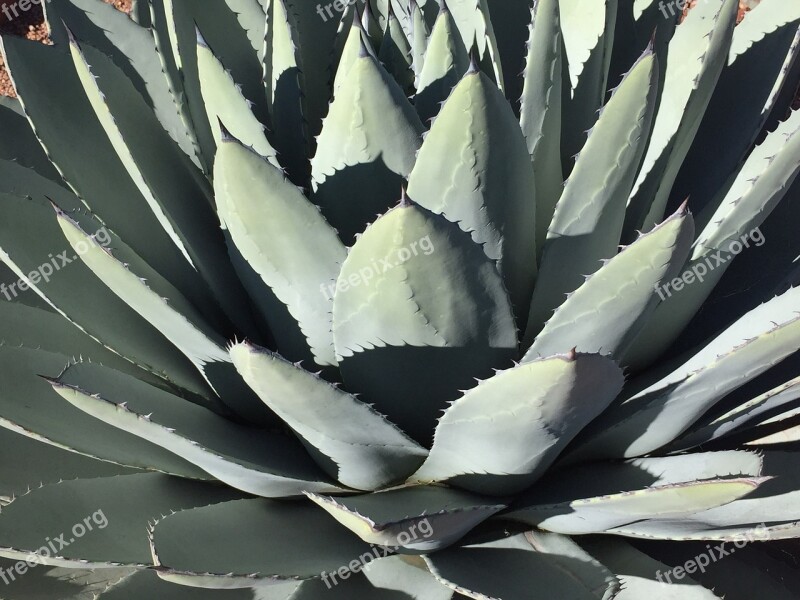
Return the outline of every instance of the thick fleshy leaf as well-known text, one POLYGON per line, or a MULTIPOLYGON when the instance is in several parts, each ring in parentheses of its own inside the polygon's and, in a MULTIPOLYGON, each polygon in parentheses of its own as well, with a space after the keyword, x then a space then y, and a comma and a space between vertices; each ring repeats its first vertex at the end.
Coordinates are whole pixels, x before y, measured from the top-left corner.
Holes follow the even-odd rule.
POLYGON ((41 175, 61 185, 61 176, 50 161, 26 118, 19 99, 0 96, 0 130, 2 134, 0 138, 0 159, 14 161, 20 165, 31 168, 41 175))
POLYGON ((346 250, 331 227, 320 213, 286 177, 281 171, 235 140, 230 139, 221 143, 215 162, 215 189, 220 217, 244 263, 238 267, 253 297, 283 352, 292 360, 313 359, 320 365, 336 365, 331 331, 333 294, 336 279, 346 256, 346 250), (251 281, 245 276, 253 270, 260 281, 251 281), (276 304, 281 305, 284 311, 277 310, 276 304))
POLYGON ((564 470, 544 481, 518 502, 513 511, 503 516, 546 530, 569 535, 599 533, 642 520, 676 519, 729 503, 750 493, 767 480, 759 477, 763 469, 760 457, 755 454, 734 451, 659 458, 648 458, 622 463, 601 463, 564 470))
POLYGON ((55 380, 51 380, 54 390, 73 406, 108 424, 160 446, 230 486, 251 494, 269 497, 298 496, 304 491, 332 492, 340 489, 335 484, 328 482, 296 441, 284 435, 233 423, 201 407, 190 405, 174 396, 113 370, 89 364, 79 364, 69 368, 55 380))
POLYGON ((4 36, 2 40, 3 53, 24 108, 37 136, 54 164, 69 185, 101 220, 156 269, 176 285, 185 288, 202 285, 197 274, 166 232, 129 176, 97 118, 74 68, 69 52, 61 47, 54 47, 12 36, 4 36), (61 102, 51 102, 48 94, 54 87, 60 90, 61 102))
POLYGON ((716 84, 726 63, 738 12, 739 0, 710 0, 697 5, 678 28, 669 45, 669 59, 667 63, 663 90, 651 137, 643 163, 629 200, 622 241, 633 239, 636 230, 648 230, 662 220, 665 208, 676 177, 698 130, 716 84))
POLYGON ((266 138, 264 125, 255 117, 249 103, 232 77, 201 37, 198 41, 198 75, 203 99, 214 140, 218 146, 223 137, 223 126, 246 146, 251 148, 261 156, 269 160, 274 166, 279 167, 275 151, 266 138))
POLYGON ((474 384, 473 377, 487 377, 493 368, 507 366, 516 354, 516 332, 507 295, 495 266, 476 243, 455 224, 413 203, 404 201, 367 229, 350 251, 338 280, 334 301, 334 339, 341 370, 348 388, 365 394, 365 399, 420 443, 429 443, 438 412, 463 389, 474 384), (407 376, 412 369, 415 377, 407 376))
POLYGON ((536 216, 536 232, 537 254, 541 259, 541 253, 557 203, 563 191, 563 172, 561 160, 562 78, 562 43, 558 0, 541 0, 533 4, 525 69, 523 73, 524 83, 521 99, 520 122, 534 166, 535 198, 537 211, 536 216))
POLYGON ((529 600, 532 590, 537 590, 537 596, 543 600, 569 598, 577 600, 612 600, 619 590, 619 584, 612 573, 568 538, 556 534, 531 531, 496 541, 473 544, 432 554, 424 558, 435 577, 453 590, 476 600, 500 599, 505 600, 529 600))
POLYGON ((578 153, 585 143, 585 132, 591 128, 596 119, 596 111, 601 108, 605 100, 618 5, 618 0, 589 0, 577 3, 570 0, 558 0, 564 48, 564 111, 562 149, 566 170, 571 168, 571 158, 578 153))
POLYGON ((664 577, 670 575, 671 568, 635 548, 624 540, 608 538, 584 538, 580 540, 581 546, 604 565, 615 573, 620 582, 621 590, 614 600, 640 600, 645 597, 651 600, 718 600, 722 598, 689 577, 681 577, 680 584, 667 582, 671 580, 664 577))
POLYGON ((147 527, 150 522, 169 512, 229 501, 241 497, 240 493, 229 488, 179 479, 159 474, 135 474, 93 479, 82 479, 46 485, 18 498, 4 508, 0 517, 0 556, 20 560, 40 551, 38 560, 43 564, 76 568, 106 568, 114 566, 144 566, 153 564, 148 546, 147 527))
POLYGON ((673 448, 688 449, 751 427, 762 422, 766 415, 772 414, 796 403, 800 395, 800 377, 797 377, 750 400, 704 423, 697 424, 673 444, 673 448))
MULTIPOLYGON (((175 585, 160 578, 155 570, 139 570, 132 574, 102 593, 99 597, 85 600, 140 600, 144 598, 164 598, 170 600, 274 600, 270 597, 261 599, 255 590, 245 589, 221 590, 201 589, 175 585)), ((102 573, 105 569, 97 572, 102 573)))
POLYGON ((94 600, 108 588, 129 577, 136 569, 128 567, 107 568, 94 570, 88 569, 73 569, 43 566, 32 562, 28 564, 18 561, 7 559, 0 559, 0 578, 3 582, 3 600, 24 600, 57 598, 61 600, 94 600))
POLYGON ((717 200, 720 192, 724 192, 730 184, 729 179, 750 151, 776 103, 791 71, 791 66, 800 52, 800 5, 773 0, 764 0, 757 5, 735 29, 727 64, 722 73, 691 149, 681 168, 672 196, 676 198, 691 197, 694 209, 698 210, 717 200), (704 167, 704 160, 712 151, 714 156, 714 169, 704 167), (735 118, 738 127, 726 127, 735 118), (742 86, 741 81, 747 81, 748 85, 742 86))
POLYGON ((605 414, 588 429, 573 457, 625 456, 630 457, 643 455, 667 444, 676 438, 724 396, 770 368, 800 348, 800 318, 798 311, 799 287, 790 290, 744 315, 688 360, 679 360, 675 370, 651 384, 643 382, 631 397, 605 414))
POLYGON ((214 213, 211 187, 200 172, 165 134, 147 106, 135 92, 123 72, 101 53, 86 45, 82 50, 72 38, 70 48, 76 70, 94 111, 125 168, 161 225, 205 284, 188 289, 182 293, 213 318, 217 316, 214 311, 218 303, 230 320, 247 333, 256 329, 248 317, 247 306, 241 299, 241 285, 226 262, 227 254, 219 223, 214 213), (210 292, 216 301, 207 298, 210 292))
POLYGON ((58 222, 66 238, 85 265, 113 292, 148 322, 164 334, 166 338, 192 362, 218 394, 234 411, 256 423, 263 424, 269 422, 270 414, 247 389, 236 374, 227 352, 224 348, 225 340, 209 326, 182 294, 167 281, 141 261, 137 264, 123 263, 108 249, 98 244, 95 238, 86 234, 69 216, 59 210, 58 222))
POLYGON ((688 256, 694 235, 693 218, 683 206, 680 211, 607 261, 558 307, 523 358, 523 362, 538 357, 563 353, 574 347, 583 352, 607 355, 619 360, 650 317, 659 300, 657 290, 676 275, 688 256))
POLYGON ((120 11, 99 0, 52 0, 47 3, 46 10, 50 36, 56 44, 66 46, 68 37, 65 26, 69 28, 78 39, 91 45, 113 59, 152 109, 164 129, 188 156, 198 164, 198 149, 193 130, 182 114, 180 106, 170 88, 170 83, 163 71, 164 67, 152 33, 147 28, 149 24, 137 24, 120 11))
POLYGON ((15 497, 43 484, 54 483, 67 479, 104 477, 135 472, 135 470, 62 450, 50 444, 44 443, 0 426, 0 453, 6 457, 13 457, 13 460, 3 460, 0 464, 0 507, 10 503, 15 497))
POLYGON ((571 352, 570 354, 532 361, 498 373, 465 394, 448 408, 438 424, 429 457, 413 478, 420 481, 436 481, 447 480, 454 485, 478 492, 497 494, 517 492, 529 486, 539 478, 578 432, 605 409, 621 390, 623 382, 622 372, 611 359, 571 352))
POLYGON ((698 239, 684 273, 694 272, 697 276, 692 285, 666 288, 664 302, 657 309, 653 317, 634 344, 625 360, 637 367, 648 365, 667 349, 693 318, 726 272, 735 257, 734 250, 741 252, 745 247, 764 246, 766 240, 760 227, 787 193, 800 172, 800 110, 797 110, 751 153, 728 189, 698 216, 698 239))
POLYGON ((564 295, 574 291, 581 285, 584 276, 592 274, 600 268, 602 260, 611 258, 616 252, 622 229, 625 207, 624 203, 633 183, 636 171, 643 156, 656 102, 658 64, 652 50, 648 50, 626 76, 604 108, 581 153, 558 201, 542 252, 541 268, 531 304, 525 338, 528 345, 557 307, 563 302, 564 295))
POLYGON ((450 95, 426 137, 409 178, 408 193, 413 201, 459 225, 462 230, 470 233, 474 242, 480 244, 488 257, 497 262, 518 320, 523 321, 531 296, 536 275, 534 173, 524 136, 507 100, 485 74, 472 67, 450 95))
POLYGON ((411 553, 426 553, 440 550, 455 543, 477 525, 507 506, 503 503, 457 490, 435 486, 419 486, 402 488, 368 495, 337 498, 308 494, 312 500, 366 543, 389 547, 411 553))
MULTIPOLYGON (((15 297, 22 293, 39 295, 70 321, 107 347, 152 373, 202 397, 211 398, 214 394, 189 360, 177 353, 164 336, 106 287, 78 258, 65 239, 53 210, 42 198, 28 199, 4 194, 0 196, 0 232, 2 259, 21 280, 8 285, 8 296, 15 297)), ((79 211, 79 200, 69 193, 63 192, 55 197, 64 209, 75 209, 69 214, 91 232, 96 230, 95 239, 111 245, 129 261, 134 257, 109 230, 79 211)))
POLYGON ((800 494, 794 484, 798 475, 798 456, 796 452, 769 451, 764 453, 762 474, 772 479, 759 485, 757 489, 747 496, 724 505, 678 519, 645 520, 609 530, 610 532, 631 537, 677 540, 730 540, 742 535, 748 535, 754 540, 780 539, 797 537, 797 523, 800 519, 800 494))
POLYGON ((430 120, 440 112, 440 104, 446 101, 469 67, 468 51, 458 31, 451 13, 445 4, 439 14, 430 35, 423 65, 419 70, 419 77, 416 87, 417 93, 414 99, 415 107, 423 123, 428 125, 430 120))
POLYGON ((243 343, 229 350, 235 366, 246 382, 267 405, 298 435, 310 452, 333 478, 350 487, 366 490, 373 490, 401 480, 417 469, 427 455, 427 451, 412 440, 371 407, 329 383, 267 350, 243 343))
POLYGON ((161 577, 174 582, 201 587, 249 587, 320 578, 353 564, 358 565, 366 561, 361 556, 374 557, 373 549, 339 524, 323 511, 309 503, 284 503, 262 499, 229 502, 173 514, 156 523, 151 541, 152 553, 161 577), (185 544, 190 537, 193 544, 185 544))
POLYGON ((386 34, 380 48, 378 58, 406 94, 413 92, 414 74, 411 68, 411 49, 400 22, 394 12, 391 10, 387 23, 386 34))
POLYGON ((451 590, 441 584, 432 576, 423 559, 413 556, 391 556, 368 563, 363 571, 368 580, 378 588, 390 590, 406 595, 409 600, 450 600, 453 594, 451 590))
MULTIPOLYGON (((5 346, 0 346, 2 390, 0 394, 0 426, 4 427, 43 443, 48 443, 59 448, 121 465, 164 472, 190 478, 205 479, 209 478, 204 472, 183 460, 149 443, 96 421, 66 403, 56 395, 41 376, 57 377, 72 359, 62 354, 24 347, 5 346)), ((181 400, 187 407, 192 404, 181 400)))
POLYGON ((371 55, 363 49, 360 57, 347 73, 324 121, 316 153, 312 161, 312 183, 315 201, 346 243, 350 243, 378 213, 384 212, 397 197, 401 184, 411 171, 421 144, 422 124, 399 86, 371 55))

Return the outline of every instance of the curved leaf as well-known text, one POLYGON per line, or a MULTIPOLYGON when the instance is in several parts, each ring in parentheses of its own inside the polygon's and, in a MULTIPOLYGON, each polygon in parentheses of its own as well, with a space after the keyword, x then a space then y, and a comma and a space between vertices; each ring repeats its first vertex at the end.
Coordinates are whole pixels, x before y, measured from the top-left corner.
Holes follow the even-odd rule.
POLYGON ((268 497, 296 496, 307 490, 324 492, 341 491, 335 484, 328 483, 297 442, 283 435, 233 423, 202 408, 189 405, 175 397, 120 373, 94 365, 80 364, 71 367, 50 382, 57 393, 75 407, 108 424, 160 446, 230 486, 248 493, 268 497))
POLYGON ((558 455, 581 429, 604 410, 621 390, 623 382, 622 372, 611 360, 595 355, 572 354, 533 361, 499 373, 467 392, 447 409, 438 424, 429 457, 412 479, 420 481, 447 480, 454 485, 478 492, 496 494, 518 492, 535 482, 555 460, 558 455))
POLYGON ((400 480, 417 469, 428 453, 368 405, 319 378, 286 361, 278 355, 248 344, 237 344, 230 351, 235 366, 246 382, 271 409, 294 430, 312 454, 320 458, 319 462, 332 476, 345 485, 359 489, 372 490, 400 480))
POLYGON ((344 379, 349 389, 365 393, 367 401, 419 442, 428 443, 439 411, 465 387, 473 385, 473 377, 490 375, 492 367, 506 366, 516 353, 516 332, 508 299, 495 266, 458 226, 404 199, 401 204, 377 220, 358 240, 345 261, 337 283, 333 311, 333 329, 335 346, 344 379), (414 377, 408 378, 409 369, 413 369, 414 377))

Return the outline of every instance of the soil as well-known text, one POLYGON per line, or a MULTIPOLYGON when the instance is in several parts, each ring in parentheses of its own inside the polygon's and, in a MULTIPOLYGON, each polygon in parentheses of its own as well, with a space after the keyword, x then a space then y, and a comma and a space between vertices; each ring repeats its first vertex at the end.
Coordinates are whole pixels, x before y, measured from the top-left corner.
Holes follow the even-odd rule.
MULTIPOLYGON (((49 43, 48 34, 40 1, 37 5, 33 3, 27 11, 18 11, 18 16, 8 20, 2 11, 0 13, 0 33, 24 36, 29 39, 49 43)), ((0 56, 0 95, 15 96, 14 90, 5 67, 2 56, 0 56)), ((108 3, 112 4, 117 8, 126 12, 130 12, 132 0, 104 0, 108 3)), ((0 0, 0 6, 17 4, 16 0, 0 0)))

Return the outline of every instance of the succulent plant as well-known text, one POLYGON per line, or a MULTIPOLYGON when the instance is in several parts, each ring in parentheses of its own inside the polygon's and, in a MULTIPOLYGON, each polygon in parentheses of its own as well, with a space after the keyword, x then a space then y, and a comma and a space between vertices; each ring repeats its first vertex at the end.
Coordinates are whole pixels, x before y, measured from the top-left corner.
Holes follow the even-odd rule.
POLYGON ((800 168, 800 111, 787 113, 800 76, 800 2, 765 0, 736 26, 738 0, 705 0, 688 13, 657 0, 335 0, 138 0, 130 18, 98 0, 51 0, 45 5, 53 46, 4 36, 2 52, 20 99, 0 102, 0 244, 4 284, 0 289, 0 598, 199 599, 541 599, 797 598, 800 582, 791 560, 800 531, 800 287, 797 195, 787 195, 800 168))

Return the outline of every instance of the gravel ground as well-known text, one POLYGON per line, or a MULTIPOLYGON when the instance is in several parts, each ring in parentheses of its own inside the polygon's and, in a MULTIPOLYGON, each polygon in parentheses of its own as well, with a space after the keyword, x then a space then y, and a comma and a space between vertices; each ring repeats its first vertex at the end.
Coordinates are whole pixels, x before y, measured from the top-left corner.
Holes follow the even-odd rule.
MULTIPOLYGON (((48 37, 43 15, 41 4, 33 5, 26 12, 18 11, 20 16, 8 20, 2 12, 0 12, 0 33, 7 33, 24 36, 32 40, 36 40, 48 43, 48 37)), ((3 61, 0 55, 0 95, 15 96, 14 91, 3 61)), ((130 12, 132 0, 104 0, 107 2, 126 12, 130 12)), ((0 0, 0 6, 16 4, 16 0, 10 0, 6 1, 0 0)))

